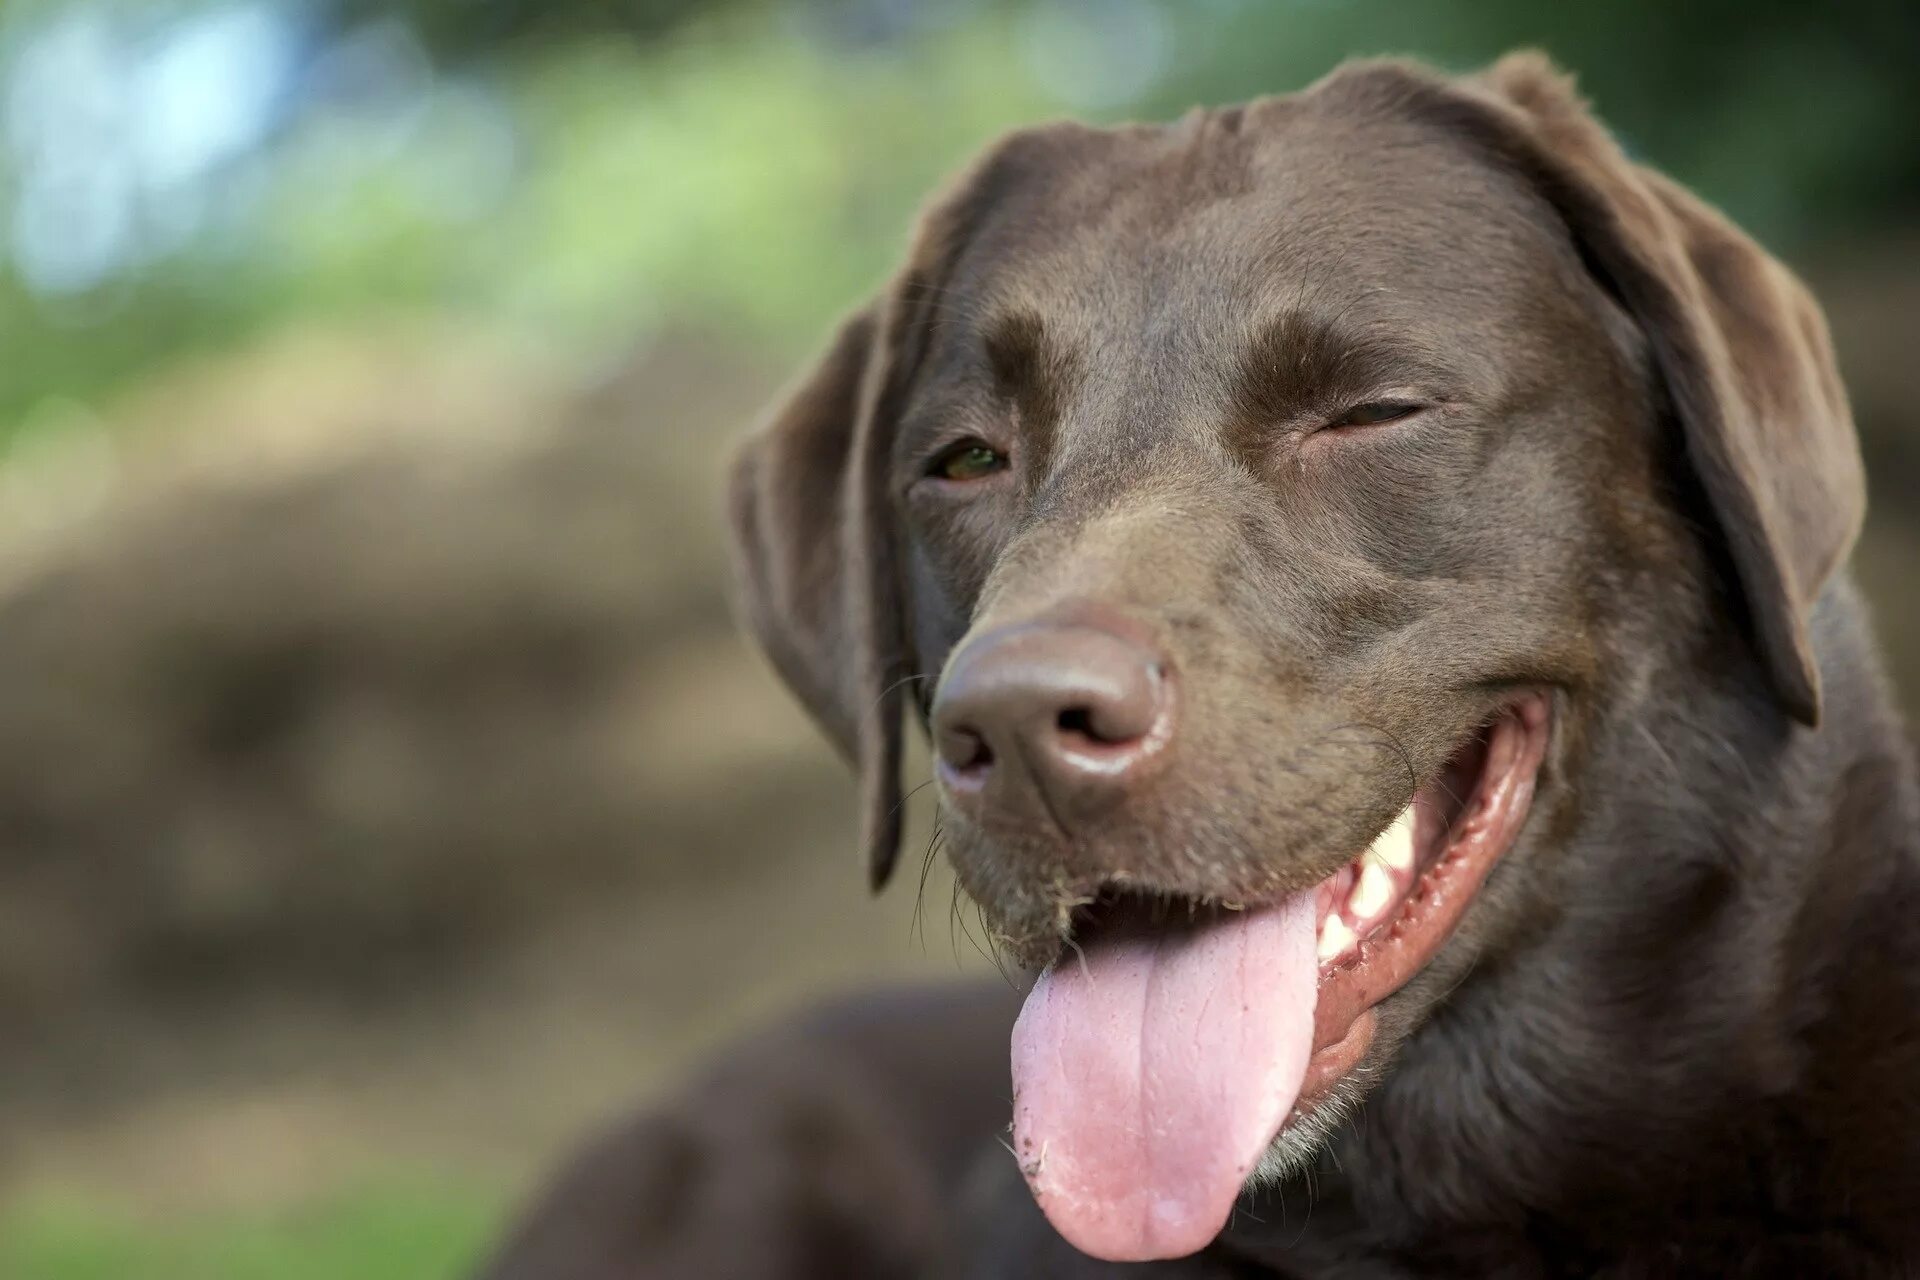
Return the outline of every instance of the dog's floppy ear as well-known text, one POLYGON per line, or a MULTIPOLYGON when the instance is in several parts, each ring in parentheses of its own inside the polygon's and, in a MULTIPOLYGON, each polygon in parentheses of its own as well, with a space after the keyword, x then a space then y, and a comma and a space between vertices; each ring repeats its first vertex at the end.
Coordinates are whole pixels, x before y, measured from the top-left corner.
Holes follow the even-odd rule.
POLYGON ((845 319, 828 350, 743 446, 733 464, 729 504, 744 619, 779 673, 862 778, 863 836, 873 888, 881 887, 892 865, 900 836, 901 680, 906 659, 899 583, 893 560, 884 476, 891 433, 876 420, 888 373, 884 298, 845 319))
POLYGON ((891 874, 901 833, 902 720, 913 669, 898 529, 887 480, 897 420, 935 309, 969 227, 993 194, 988 174, 1001 170, 1017 134, 989 152, 922 215, 906 265, 881 295, 845 320, 825 355, 785 396, 741 449, 732 468, 729 506, 745 621, 784 679, 861 777, 864 844, 871 884, 877 891, 891 874))
POLYGON ((1865 485, 1859 447, 1823 315, 1803 283, 1728 220, 1668 179, 1631 162, 1582 104, 1568 79, 1538 53, 1509 54, 1466 88, 1488 99, 1520 136, 1521 159, 1572 228, 1582 251, 1645 332, 1683 430, 1686 448, 1731 557, 1760 653, 1782 706, 1808 726, 1819 721, 1819 672, 1809 638, 1809 616, 1817 597, 1852 548, 1865 514, 1865 485))

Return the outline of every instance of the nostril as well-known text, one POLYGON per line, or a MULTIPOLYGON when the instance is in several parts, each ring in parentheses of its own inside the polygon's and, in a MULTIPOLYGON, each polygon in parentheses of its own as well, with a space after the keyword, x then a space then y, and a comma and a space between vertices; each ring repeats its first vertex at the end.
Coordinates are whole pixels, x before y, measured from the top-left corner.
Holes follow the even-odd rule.
POLYGON ((1086 707, 1072 707, 1059 712, 1056 722, 1058 728, 1063 734, 1080 735, 1098 741, 1102 737, 1095 731, 1092 710, 1086 707))
POLYGON ((966 727, 957 727, 941 732, 939 739, 939 756, 949 769, 961 774, 977 774, 985 771, 994 762, 993 752, 985 737, 977 731, 966 727))
POLYGON ((968 745, 969 749, 958 762, 958 767, 970 770, 981 770, 993 763, 993 753, 985 738, 976 734, 970 734, 968 745))
POLYGON ((1070 707, 1059 711, 1055 718, 1056 729, 1063 742, 1071 748, 1121 748, 1137 743, 1150 729, 1141 708, 1105 707, 1094 705, 1070 707))
POLYGON ((1156 663, 1119 673, 1109 691, 1088 694, 1059 708, 1052 717, 1059 740, 1070 748, 1118 748, 1138 745, 1153 735, 1166 714, 1166 694, 1163 669, 1156 663))

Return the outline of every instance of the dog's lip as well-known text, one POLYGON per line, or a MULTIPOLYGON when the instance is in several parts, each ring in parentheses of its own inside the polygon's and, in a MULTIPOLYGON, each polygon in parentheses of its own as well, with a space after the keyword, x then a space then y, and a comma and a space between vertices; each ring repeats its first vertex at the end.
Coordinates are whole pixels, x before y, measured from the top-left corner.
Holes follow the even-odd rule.
POLYGON ((1440 830, 1432 848, 1421 851, 1421 871, 1393 918, 1361 940, 1357 949, 1322 969, 1316 1006, 1314 1049, 1295 1114, 1310 1110, 1364 1059, 1373 1041, 1377 1018, 1373 1010, 1421 971, 1449 939, 1489 873, 1517 839, 1528 813, 1551 727, 1551 701, 1544 692, 1530 691, 1508 703, 1483 729, 1485 754, 1472 788, 1440 830))

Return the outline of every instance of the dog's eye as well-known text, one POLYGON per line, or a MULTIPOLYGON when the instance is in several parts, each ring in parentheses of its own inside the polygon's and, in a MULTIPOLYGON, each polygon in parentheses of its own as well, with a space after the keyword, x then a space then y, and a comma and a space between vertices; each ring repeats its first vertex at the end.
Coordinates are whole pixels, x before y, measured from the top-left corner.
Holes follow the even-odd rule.
POLYGON ((962 441, 936 457, 930 468, 930 474, 941 479, 964 482, 981 479, 1004 469, 1008 465, 1006 456, 983 442, 976 440, 962 441))
POLYGON ((1363 404, 1355 406, 1327 425, 1334 427, 1355 427, 1381 425, 1408 417, 1417 412, 1424 406, 1407 402, 1384 401, 1363 404))

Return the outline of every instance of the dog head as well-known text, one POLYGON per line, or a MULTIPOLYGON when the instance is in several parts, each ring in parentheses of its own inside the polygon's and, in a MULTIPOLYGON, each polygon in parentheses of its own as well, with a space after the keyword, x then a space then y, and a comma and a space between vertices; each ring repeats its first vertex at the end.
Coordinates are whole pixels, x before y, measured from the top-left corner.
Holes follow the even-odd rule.
POLYGON ((1584 819, 1581 774, 1591 748, 1647 690, 1693 670, 1765 702, 1781 722, 1816 723, 1821 704, 1808 615, 1863 517, 1861 464, 1820 314, 1797 280, 1715 212, 1625 157, 1543 59, 1519 54, 1461 82, 1398 63, 1355 63, 1302 93, 1140 128, 1044 127, 1003 139, 929 207, 902 272, 858 315, 740 456, 732 494, 749 622, 785 678, 862 773, 871 874, 878 886, 896 857, 902 722, 909 704, 932 736, 948 853, 1002 947, 1042 976, 1016 1034, 1016 1145, 1043 1207, 1074 1244, 1116 1259, 1187 1253, 1215 1234, 1248 1174, 1311 1147, 1318 1117, 1356 1096, 1479 958, 1526 932, 1526 904, 1554 876, 1555 850, 1584 819))

